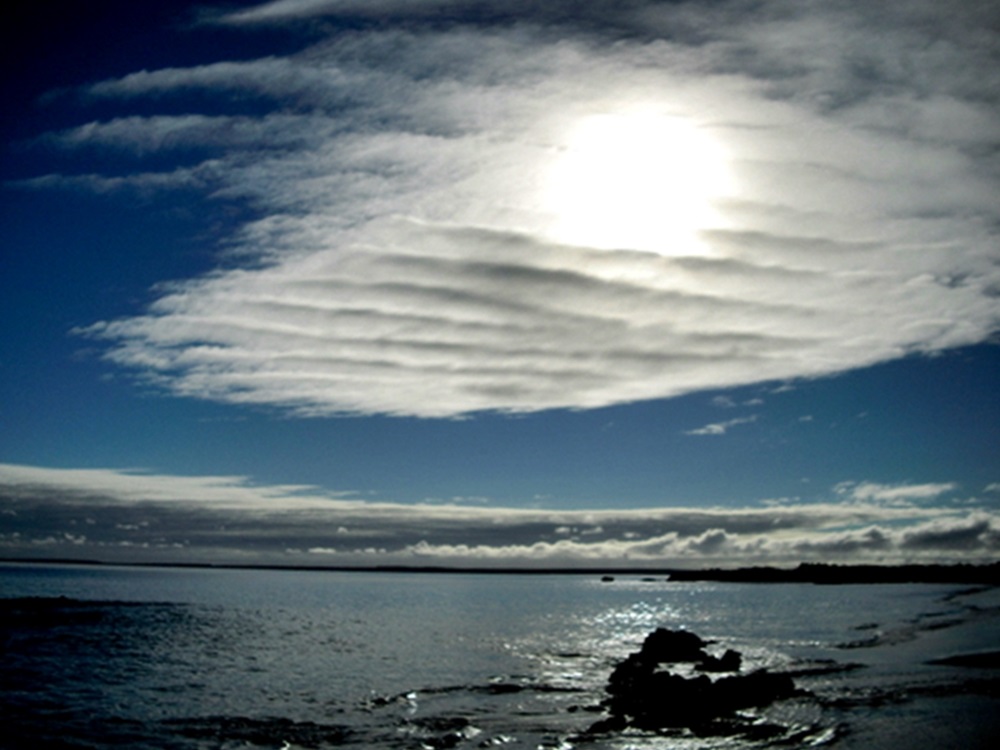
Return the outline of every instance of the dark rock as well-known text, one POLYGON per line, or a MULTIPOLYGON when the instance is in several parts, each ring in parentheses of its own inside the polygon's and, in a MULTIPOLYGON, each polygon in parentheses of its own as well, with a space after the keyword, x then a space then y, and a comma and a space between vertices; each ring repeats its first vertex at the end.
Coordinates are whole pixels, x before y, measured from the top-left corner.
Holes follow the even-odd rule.
POLYGON ((614 699, 608 704, 612 714, 621 713, 631 717, 631 725, 643 729, 653 729, 688 726, 692 723, 702 721, 714 715, 710 708, 711 680, 706 676, 687 678, 668 672, 654 672, 640 690, 614 699))
POLYGON ((697 664, 697 668, 702 671, 711 672, 737 672, 741 669, 742 658, 740 653, 732 649, 727 649, 721 658, 708 655, 697 664))
POLYGON ((640 689, 648 678, 654 672, 656 666, 655 662, 645 659, 639 653, 633 653, 617 665, 610 675, 606 689, 611 695, 626 694, 640 689))
POLYGON ((516 693, 524 690, 525 686, 517 684, 507 683, 490 683, 485 689, 489 694, 498 695, 516 693))
POLYGON ((702 648, 709 644, 695 634, 688 631, 674 631, 663 628, 659 628, 646 637, 640 652, 641 656, 659 663, 696 662, 708 657, 702 648))
POLYGON ((739 652, 728 648, 721 658, 707 654, 703 648, 709 643, 688 631, 673 631, 661 628, 649 634, 640 650, 629 655, 614 668, 605 687, 608 697, 603 704, 610 716, 590 727, 590 733, 609 733, 632 727, 644 730, 657 730, 669 728, 686 728, 699 732, 711 732, 713 726, 730 728, 746 723, 734 714, 741 709, 762 707, 797 694, 791 676, 761 670, 748 674, 739 674, 742 658, 739 652), (704 674, 688 677, 661 669, 661 665, 687 662, 704 672, 730 672, 734 674, 713 680, 704 674))
POLYGON ((771 673, 761 670, 750 674, 721 678, 713 683, 712 698, 720 713, 729 713, 739 709, 766 706, 780 699, 792 697, 795 693, 794 681, 788 675, 771 673))
POLYGON ((605 734, 619 732, 623 731, 628 728, 628 722, 624 716, 614 714, 595 723, 586 731, 591 734, 605 734))

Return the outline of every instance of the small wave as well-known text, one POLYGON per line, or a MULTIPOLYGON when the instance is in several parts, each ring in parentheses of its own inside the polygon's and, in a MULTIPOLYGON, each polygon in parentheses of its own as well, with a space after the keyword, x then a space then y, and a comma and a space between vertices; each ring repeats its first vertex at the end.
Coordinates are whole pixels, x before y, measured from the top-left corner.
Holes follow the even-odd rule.
POLYGON ((464 717, 436 717, 414 718, 404 724, 403 733, 420 743, 421 747, 437 750, 439 748, 454 748, 481 735, 484 731, 464 717))
POLYGON ((897 645, 917 639, 921 634, 958 628, 971 622, 1000 617, 1000 605, 970 601, 974 597, 981 594, 994 592, 994 587, 975 587, 950 592, 939 598, 939 603, 950 605, 945 609, 936 609, 919 612, 914 618, 895 626, 884 626, 871 622, 856 626, 853 630, 871 632, 867 637, 841 643, 835 646, 840 649, 858 649, 897 645))
POLYGON ((408 704, 416 701, 419 696, 439 696, 453 694, 475 694, 499 696, 525 692, 530 693, 545 693, 578 694, 587 692, 584 688, 535 682, 517 682, 498 680, 480 684, 471 684, 436 686, 431 686, 390 695, 372 697, 366 702, 369 709, 393 705, 408 704))
POLYGON ((794 664, 787 668, 781 670, 782 673, 794 678, 829 676, 853 671, 865 668, 866 665, 855 662, 840 662, 824 659, 819 659, 808 662, 794 664))

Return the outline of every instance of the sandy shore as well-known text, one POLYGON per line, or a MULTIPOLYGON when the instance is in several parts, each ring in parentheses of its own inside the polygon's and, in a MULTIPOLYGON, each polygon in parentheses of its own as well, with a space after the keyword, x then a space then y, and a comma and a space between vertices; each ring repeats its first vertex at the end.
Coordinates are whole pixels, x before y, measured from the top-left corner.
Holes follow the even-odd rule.
POLYGON ((909 637, 880 644, 857 654, 878 670, 892 671, 894 664, 913 668, 912 681, 895 686, 866 709, 844 711, 842 727, 846 730, 831 746, 851 750, 897 750, 983 750, 996 748, 1000 733, 1000 590, 992 588, 958 590, 943 601, 946 606, 941 612, 930 613, 915 623, 909 637))

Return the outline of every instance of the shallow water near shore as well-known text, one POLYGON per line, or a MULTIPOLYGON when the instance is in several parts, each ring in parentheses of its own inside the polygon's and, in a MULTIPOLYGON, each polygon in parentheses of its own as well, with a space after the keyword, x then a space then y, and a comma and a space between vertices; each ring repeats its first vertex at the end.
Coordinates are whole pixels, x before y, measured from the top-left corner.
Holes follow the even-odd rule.
POLYGON ((995 589, 924 584, 856 585, 673 583, 627 576, 608 583, 586 575, 541 576, 126 568, 0 565, 3 747, 270 748, 726 748, 787 747, 886 748, 992 747, 1000 730, 1000 675, 987 659, 934 660, 1000 651, 1000 593, 995 589), (586 730, 601 719, 605 685, 612 668, 657 627, 689 630, 744 655, 744 672, 760 668, 791 673, 801 694, 748 713, 738 732, 707 735, 682 728, 655 732, 593 733, 586 730))

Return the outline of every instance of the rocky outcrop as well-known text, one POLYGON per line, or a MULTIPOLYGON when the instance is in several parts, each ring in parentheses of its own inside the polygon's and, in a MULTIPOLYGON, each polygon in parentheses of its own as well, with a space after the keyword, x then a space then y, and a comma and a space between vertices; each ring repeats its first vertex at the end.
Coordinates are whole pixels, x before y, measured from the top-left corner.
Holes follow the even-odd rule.
POLYGON ((680 728, 702 729, 743 709, 765 706, 796 694, 796 688, 790 676, 762 670, 741 674, 742 656, 731 648, 718 658, 704 650, 709 644, 694 633, 660 628, 646 638, 640 651, 632 653, 613 669, 606 686, 607 698, 602 704, 610 716, 590 727, 590 733, 619 731, 628 727, 649 730, 680 728), (688 677, 663 667, 678 664, 691 665, 687 672, 697 671, 727 674, 712 680, 706 673, 688 677))

